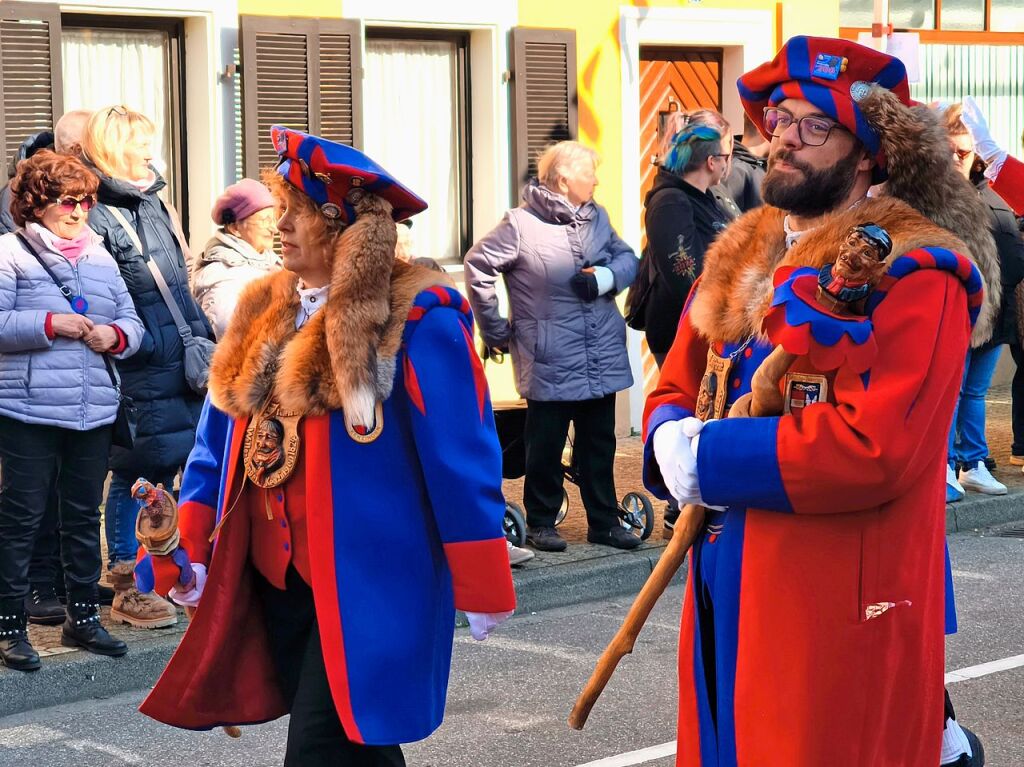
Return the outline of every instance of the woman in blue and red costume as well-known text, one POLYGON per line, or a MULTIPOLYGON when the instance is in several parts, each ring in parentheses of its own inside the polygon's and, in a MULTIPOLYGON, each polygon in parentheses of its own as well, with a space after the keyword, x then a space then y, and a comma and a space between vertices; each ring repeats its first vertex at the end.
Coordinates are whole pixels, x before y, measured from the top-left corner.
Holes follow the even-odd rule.
POLYGON ((481 639, 513 611, 515 600, 502 528, 501 455, 483 372, 472 342, 472 320, 467 301, 436 272, 395 260, 395 222, 425 209, 425 203, 356 149, 276 126, 271 133, 281 162, 263 176, 277 198, 284 270, 253 283, 245 289, 211 367, 210 389, 180 492, 180 540, 195 575, 181 571, 182 554, 144 557, 136 573, 155 578, 157 591, 196 609, 192 625, 140 711, 164 723, 190 729, 263 722, 291 713, 284 765, 403 765, 400 744, 425 738, 440 725, 444 710, 456 608, 466 611, 474 637, 481 639))
MULTIPOLYGON (((774 59, 742 77, 738 84, 745 110, 772 145, 763 191, 766 205, 735 221, 706 254, 704 273, 690 294, 674 344, 645 410, 645 482, 656 495, 711 507, 691 552, 680 639, 678 766, 786 765, 790 767, 937 766, 943 736, 944 512, 942 496, 945 444, 973 323, 991 328, 993 312, 964 242, 895 197, 868 198, 867 190, 887 177, 883 137, 869 118, 899 116, 905 125, 916 126, 904 67, 898 60, 847 41, 796 37, 774 59), (852 229, 870 223, 885 230, 893 243, 884 273, 864 301, 864 315, 849 319, 814 307, 821 267, 834 262, 852 229), (752 375, 777 342, 796 356, 779 383, 786 411, 770 417, 722 417, 750 388, 752 375)), ((952 165, 943 131, 915 131, 914 141, 927 132, 935 156, 952 165)), ((946 206, 970 206, 971 189, 955 186, 946 206)))

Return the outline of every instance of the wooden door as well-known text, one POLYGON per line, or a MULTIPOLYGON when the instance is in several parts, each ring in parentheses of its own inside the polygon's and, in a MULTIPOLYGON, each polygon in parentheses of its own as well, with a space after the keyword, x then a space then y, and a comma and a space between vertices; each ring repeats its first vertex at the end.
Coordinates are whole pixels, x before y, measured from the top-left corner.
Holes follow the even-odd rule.
MULTIPOLYGON (((666 113, 677 110, 686 112, 704 108, 720 109, 722 98, 722 50, 681 47, 646 46, 640 48, 640 145, 639 170, 641 178, 641 204, 652 186, 657 171, 656 160, 661 140, 660 129, 666 113)), ((642 344, 642 353, 645 393, 650 393, 657 381, 657 368, 644 340, 642 344)), ((646 247, 646 235, 641 207, 641 222, 642 244, 646 247)))

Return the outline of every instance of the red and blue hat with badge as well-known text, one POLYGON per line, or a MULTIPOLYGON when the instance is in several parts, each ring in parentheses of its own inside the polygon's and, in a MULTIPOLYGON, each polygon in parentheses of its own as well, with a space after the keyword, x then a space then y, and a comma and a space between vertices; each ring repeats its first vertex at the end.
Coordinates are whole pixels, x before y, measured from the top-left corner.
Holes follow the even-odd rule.
POLYGON ((396 179, 377 163, 355 148, 282 126, 272 126, 271 133, 273 144, 280 158, 276 171, 291 184, 301 190, 319 205, 322 214, 327 218, 348 225, 356 218, 356 204, 363 194, 372 193, 391 203, 393 220, 401 221, 427 209, 427 203, 396 179))
POLYGON ((766 138, 772 138, 765 128, 764 110, 787 99, 801 99, 809 102, 853 133, 876 159, 875 183, 885 180, 885 160, 879 136, 864 117, 852 93, 864 87, 861 83, 873 83, 890 90, 906 105, 912 105, 906 69, 900 59, 847 40, 828 38, 798 36, 790 39, 772 60, 743 75, 736 83, 746 113, 766 138))

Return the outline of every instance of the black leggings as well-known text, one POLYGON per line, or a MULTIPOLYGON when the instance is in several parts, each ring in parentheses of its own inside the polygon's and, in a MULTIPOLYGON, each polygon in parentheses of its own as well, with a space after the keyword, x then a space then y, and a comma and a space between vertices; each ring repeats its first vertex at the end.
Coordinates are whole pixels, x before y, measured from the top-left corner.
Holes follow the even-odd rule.
POLYGON ((400 746, 373 746, 354 743, 348 738, 340 722, 328 683, 311 589, 292 566, 286 574, 286 590, 279 590, 254 571, 255 592, 263 607, 269 642, 283 697, 291 712, 284 767, 406 767, 400 746))

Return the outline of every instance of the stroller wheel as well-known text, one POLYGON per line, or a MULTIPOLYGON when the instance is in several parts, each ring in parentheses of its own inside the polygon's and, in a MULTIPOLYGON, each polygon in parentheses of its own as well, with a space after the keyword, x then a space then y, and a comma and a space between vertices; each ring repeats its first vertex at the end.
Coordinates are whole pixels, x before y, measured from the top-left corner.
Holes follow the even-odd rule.
POLYGON ((521 547, 525 545, 526 537, 526 526, 525 517, 522 508, 517 504, 510 501, 505 501, 505 511, 503 519, 503 530, 506 540, 510 542, 514 546, 521 547))
POLYGON ((569 497, 567 492, 563 487, 562 494, 562 502, 556 514, 555 522, 554 523, 556 527, 562 524, 567 514, 569 506, 569 497))
POLYGON ((647 496, 638 492, 631 492, 624 495, 620 507, 621 515, 621 524, 639 536, 642 540, 646 540, 651 535, 654 526, 653 507, 647 496))

